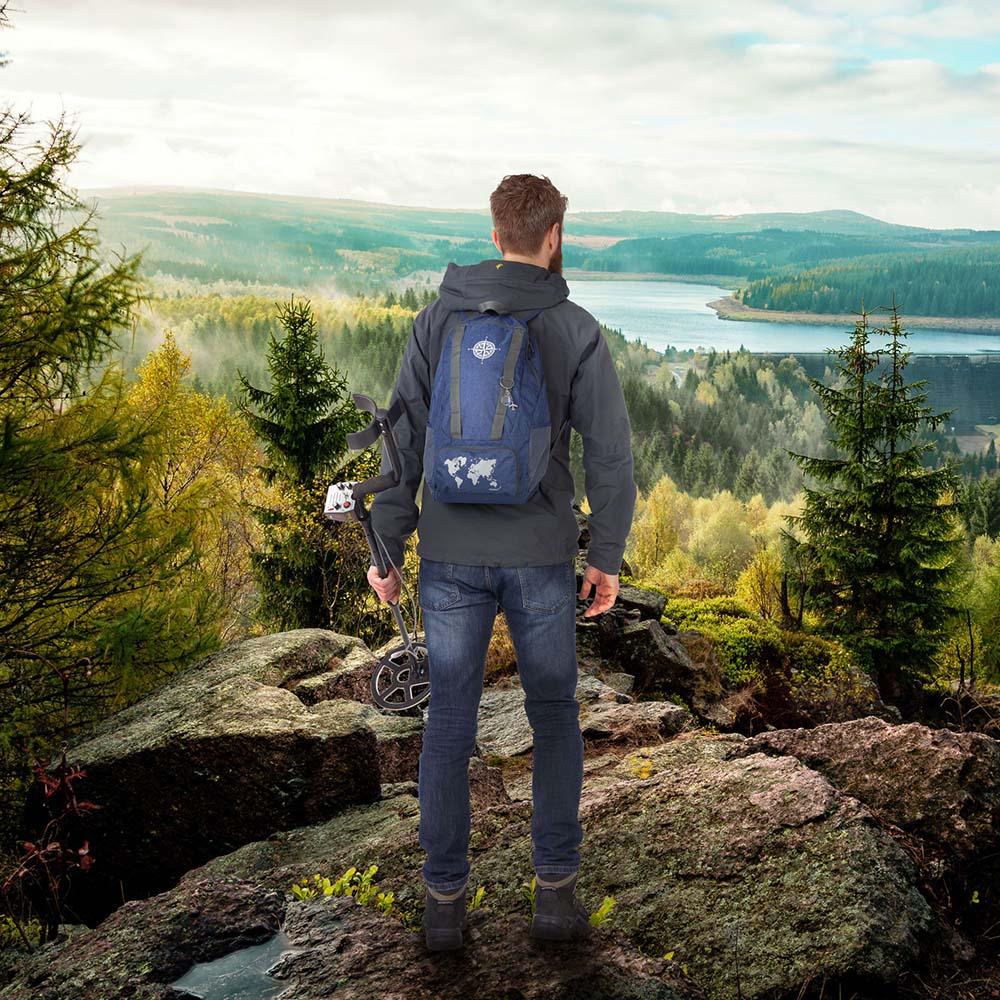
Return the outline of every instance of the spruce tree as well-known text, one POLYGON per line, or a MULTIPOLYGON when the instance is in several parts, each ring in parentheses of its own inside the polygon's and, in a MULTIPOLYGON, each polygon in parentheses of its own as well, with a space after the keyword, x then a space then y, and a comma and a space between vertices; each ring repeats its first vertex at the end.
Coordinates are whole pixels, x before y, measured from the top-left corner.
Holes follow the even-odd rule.
POLYGON ((242 394, 239 405, 262 442, 267 463, 258 469, 273 495, 269 503, 253 506, 263 530, 263 547, 250 555, 259 597, 257 616, 266 627, 277 630, 310 627, 332 628, 366 636, 364 605, 368 556, 362 532, 355 524, 328 522, 322 512, 326 489, 333 480, 366 478, 378 472, 378 456, 370 451, 352 459, 347 453, 346 435, 365 426, 367 417, 355 408, 344 376, 325 362, 309 302, 292 300, 278 306, 278 319, 284 335, 269 334, 267 357, 271 387, 255 387, 242 372, 238 372, 242 394))
POLYGON ((957 480, 950 466, 926 469, 921 458, 930 445, 919 439, 922 428, 935 429, 949 415, 927 408, 923 382, 906 383, 905 372, 909 356, 898 310, 893 302, 890 327, 872 330, 863 310, 849 345, 833 351, 841 378, 833 386, 809 379, 827 415, 836 457, 820 458, 789 452, 819 487, 806 487, 803 514, 788 517, 804 533, 807 601, 827 631, 840 637, 877 681, 882 698, 895 703, 908 701, 930 674, 953 609, 948 594, 962 537, 956 515, 957 480), (889 336, 885 350, 870 347, 871 332, 889 336))

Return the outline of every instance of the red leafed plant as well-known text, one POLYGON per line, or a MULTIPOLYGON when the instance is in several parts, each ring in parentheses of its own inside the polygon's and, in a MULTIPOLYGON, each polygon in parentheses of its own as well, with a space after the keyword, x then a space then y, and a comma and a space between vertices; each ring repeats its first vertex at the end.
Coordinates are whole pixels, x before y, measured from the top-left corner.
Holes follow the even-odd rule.
POLYGON ((70 872, 77 870, 88 871, 94 862, 87 840, 74 833, 77 821, 91 811, 101 807, 94 803, 78 798, 74 784, 87 774, 83 769, 67 762, 67 744, 63 742, 58 763, 44 762, 35 757, 33 767, 43 798, 43 807, 48 818, 39 836, 32 841, 23 841, 23 851, 17 865, 0 886, 5 908, 30 951, 31 945, 14 912, 11 900, 15 892, 35 910, 41 925, 41 941, 45 942, 56 935, 59 923, 63 922, 63 901, 70 872))

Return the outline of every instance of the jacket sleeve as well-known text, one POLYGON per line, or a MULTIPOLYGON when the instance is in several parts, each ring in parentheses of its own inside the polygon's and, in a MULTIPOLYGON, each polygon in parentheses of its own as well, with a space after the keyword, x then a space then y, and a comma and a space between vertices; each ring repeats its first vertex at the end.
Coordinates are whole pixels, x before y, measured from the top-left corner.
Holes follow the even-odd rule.
MULTIPOLYGON (((393 563, 398 567, 402 566, 406 540, 416 528, 419 514, 415 499, 423 473, 422 462, 430 395, 430 374, 427 350, 430 307, 426 307, 415 317, 412 331, 405 348, 398 377, 389 405, 400 399, 402 412, 393 428, 402 466, 402 477, 397 486, 376 494, 371 505, 371 523, 383 542, 393 563)), ((380 472, 388 472, 390 468, 387 455, 383 451, 380 472)))
POLYGON ((606 340, 597 325, 593 337, 584 351, 571 385, 569 417, 571 425, 582 436, 586 494, 591 511, 589 518, 590 540, 587 557, 588 564, 611 575, 619 573, 627 538, 631 527, 637 491, 633 478, 633 461, 630 423, 619 379, 606 340))

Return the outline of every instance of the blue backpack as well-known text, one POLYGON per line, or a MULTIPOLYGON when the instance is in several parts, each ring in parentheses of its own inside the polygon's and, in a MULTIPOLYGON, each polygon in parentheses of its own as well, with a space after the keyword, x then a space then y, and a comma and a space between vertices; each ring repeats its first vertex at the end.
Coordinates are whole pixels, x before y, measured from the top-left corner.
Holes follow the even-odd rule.
POLYGON ((522 320, 504 312, 504 306, 490 301, 480 305, 480 312, 460 314, 445 342, 434 376, 423 455, 425 483, 439 502, 507 504, 523 503, 534 493, 547 468, 550 445, 550 415, 540 354, 527 327, 541 309, 522 320))

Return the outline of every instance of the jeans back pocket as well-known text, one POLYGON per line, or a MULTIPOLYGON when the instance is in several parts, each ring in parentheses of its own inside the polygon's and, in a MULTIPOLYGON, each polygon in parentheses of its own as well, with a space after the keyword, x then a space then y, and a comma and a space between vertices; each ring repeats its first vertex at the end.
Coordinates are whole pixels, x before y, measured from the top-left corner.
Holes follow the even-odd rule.
POLYGON ((562 610, 574 598, 576 581, 574 560, 549 565, 517 567, 517 572, 520 588, 523 608, 528 611, 551 614, 562 610))

